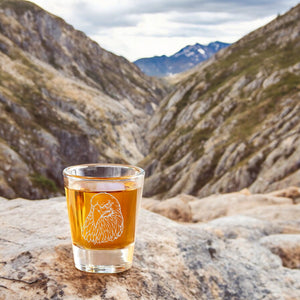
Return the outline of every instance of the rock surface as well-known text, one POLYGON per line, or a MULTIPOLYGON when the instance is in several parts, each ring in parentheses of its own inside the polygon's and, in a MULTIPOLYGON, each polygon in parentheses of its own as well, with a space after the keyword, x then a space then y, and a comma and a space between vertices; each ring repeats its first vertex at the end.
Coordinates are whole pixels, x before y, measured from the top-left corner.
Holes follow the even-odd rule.
POLYGON ((299 215, 300 205, 293 205, 300 202, 300 187, 289 187, 265 194, 251 194, 249 190, 245 189, 239 192, 213 195, 203 198, 199 198, 189 195, 181 194, 173 198, 161 201, 153 198, 143 198, 142 207, 153 212, 157 213, 174 220, 184 222, 206 222, 217 218, 239 214, 245 214, 251 216, 261 216, 269 220, 276 220, 277 218, 291 221, 296 220, 299 215))
MULTIPOLYGON (((284 299, 288 300, 300 298, 299 240, 300 226, 300 205, 288 203, 284 204, 280 201, 273 203, 272 207, 277 210, 276 219, 262 217, 262 214, 248 216, 244 213, 215 219, 205 223, 178 223, 159 215, 142 209, 139 218, 139 222, 133 268, 128 271, 115 275, 103 275, 87 274, 74 269, 73 262, 68 220, 65 199, 61 197, 46 200, 32 201, 21 199, 12 200, 0 199, 0 299, 157 299, 267 299, 284 299), (294 213, 294 217, 280 217, 283 205, 288 210, 294 213)), ((186 204, 202 200, 190 199, 186 204)), ((272 206, 258 206, 267 209, 272 206)))
POLYGON ((293 204, 292 199, 280 197, 269 196, 260 194, 246 195, 241 194, 237 193, 229 193, 231 194, 214 195, 189 203, 192 213, 192 220, 195 222, 204 222, 221 217, 226 216, 243 213, 247 211, 252 208, 256 208, 261 206, 276 205, 293 204))
POLYGON ((179 196, 169 199, 162 201, 150 198, 144 198, 142 202, 142 207, 146 209, 164 216, 170 219, 183 222, 192 222, 192 213, 190 205, 186 204, 190 201, 194 200, 194 197, 187 195, 179 195, 179 196))

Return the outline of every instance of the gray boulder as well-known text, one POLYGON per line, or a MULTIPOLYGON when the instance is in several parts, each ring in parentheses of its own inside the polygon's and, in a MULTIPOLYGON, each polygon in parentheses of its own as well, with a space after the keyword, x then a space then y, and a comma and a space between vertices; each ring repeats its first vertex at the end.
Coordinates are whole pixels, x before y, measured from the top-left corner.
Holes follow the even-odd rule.
MULTIPOLYGON (((39 201, 31 201, 22 199, 10 200, 0 198, 0 299, 150 299, 296 299, 300 299, 300 270, 294 268, 300 264, 294 259, 293 268, 284 267, 280 256, 274 249, 278 243, 268 240, 268 236, 283 236, 284 230, 282 224, 253 217, 238 215, 216 219, 207 223, 189 224, 180 224, 159 215, 142 209, 139 216, 139 222, 133 267, 129 271, 115 275, 105 275, 89 274, 76 270, 73 264, 69 227, 65 199, 62 197, 39 201)), ((294 251, 296 247, 288 243, 288 247, 294 251)), ((284 248, 284 243, 279 246, 284 248)))

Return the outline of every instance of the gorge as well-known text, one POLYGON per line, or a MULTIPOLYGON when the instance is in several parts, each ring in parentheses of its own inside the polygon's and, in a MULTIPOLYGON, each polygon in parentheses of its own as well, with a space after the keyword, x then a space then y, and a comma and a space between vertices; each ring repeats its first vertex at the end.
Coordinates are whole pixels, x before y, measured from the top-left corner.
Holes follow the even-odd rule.
POLYGON ((300 38, 300 4, 263 27, 258 29, 189 71, 178 75, 170 81, 146 76, 132 63, 105 50, 86 36, 61 19, 45 11, 32 3, 19 0, 0 0, 0 162, 0 195, 7 198, 21 197, 36 199, 62 194, 62 169, 68 165, 95 162, 108 162, 137 164, 146 169, 145 195, 166 198, 182 193, 203 197, 210 194, 237 191, 247 187, 253 192, 266 192, 292 185, 300 186, 300 137, 300 60, 299 56, 300 38))

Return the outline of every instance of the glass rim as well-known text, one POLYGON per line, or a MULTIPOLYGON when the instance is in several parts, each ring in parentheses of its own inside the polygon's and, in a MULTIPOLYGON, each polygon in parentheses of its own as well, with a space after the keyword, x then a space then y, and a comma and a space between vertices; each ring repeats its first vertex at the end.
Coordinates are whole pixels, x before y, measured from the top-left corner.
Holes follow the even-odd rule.
POLYGON ((77 180, 83 179, 94 180, 101 181, 101 180, 105 181, 109 180, 118 181, 125 181, 129 179, 134 179, 145 175, 145 171, 141 168, 133 165, 125 164, 102 163, 87 163, 89 164, 84 164, 74 165, 67 167, 63 170, 63 176, 68 178, 79 179, 77 180), (132 175, 121 176, 115 177, 103 177, 89 176, 75 175, 70 173, 70 171, 76 169, 80 168, 84 168, 85 167, 119 167, 127 169, 131 169, 135 170, 136 173, 132 175))

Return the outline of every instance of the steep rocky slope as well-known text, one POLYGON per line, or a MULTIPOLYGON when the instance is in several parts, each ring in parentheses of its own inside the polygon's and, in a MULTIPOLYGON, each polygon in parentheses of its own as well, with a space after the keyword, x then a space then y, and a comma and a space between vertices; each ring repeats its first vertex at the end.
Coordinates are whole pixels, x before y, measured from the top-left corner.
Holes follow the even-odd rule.
POLYGON ((25 1, 8 1, 0 0, 0 7, 0 195, 10 198, 21 196, 28 198, 36 198, 48 196, 57 192, 62 183, 61 172, 66 165, 99 161, 135 163, 144 157, 148 148, 146 142, 143 129, 154 111, 160 100, 166 93, 166 87, 141 73, 137 67, 123 58, 106 51, 82 33, 76 30, 61 19, 48 13, 37 6, 25 1))
POLYGON ((281 188, 287 185, 300 185, 300 35, 300 4, 287 13, 261 28, 253 32, 231 46, 218 52, 213 58, 177 78, 177 88, 165 98, 150 124, 150 155, 142 162, 149 177, 145 185, 145 195, 156 195, 162 198, 171 197, 181 192, 201 196, 217 193, 235 191, 247 187, 253 192, 263 192, 281 188))

